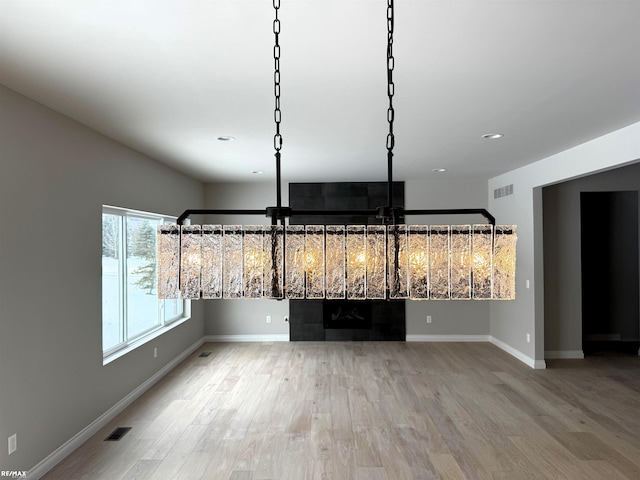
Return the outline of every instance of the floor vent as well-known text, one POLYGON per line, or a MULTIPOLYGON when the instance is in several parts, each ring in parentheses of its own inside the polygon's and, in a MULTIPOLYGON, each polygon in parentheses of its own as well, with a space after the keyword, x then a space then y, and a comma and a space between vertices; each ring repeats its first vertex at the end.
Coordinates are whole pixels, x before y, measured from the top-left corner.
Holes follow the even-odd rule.
POLYGON ((207 357, 212 353, 210 352, 204 352, 200 353, 199 357, 207 357))
POLYGON ((495 189, 494 190, 494 199, 500 198, 514 194, 513 193, 513 184, 511 184, 506 186, 495 189))
POLYGON ((103 441, 118 441, 127 433, 131 430, 132 427, 118 427, 103 441))

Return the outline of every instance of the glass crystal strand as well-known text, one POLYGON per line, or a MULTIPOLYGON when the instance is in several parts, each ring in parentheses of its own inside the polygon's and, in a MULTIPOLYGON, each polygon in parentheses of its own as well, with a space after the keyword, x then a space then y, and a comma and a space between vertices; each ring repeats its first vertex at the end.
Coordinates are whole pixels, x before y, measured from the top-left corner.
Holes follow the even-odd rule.
POLYGON ((409 278, 408 233, 406 225, 390 225, 388 228, 388 248, 387 255, 389 267, 388 270, 389 298, 398 299, 408 298, 409 294, 409 278))
POLYGON ((425 300, 429 298, 428 280, 429 266, 428 255, 429 257, 429 247, 428 226, 420 225, 409 225, 408 230, 409 287, 409 294, 411 299, 416 300, 425 300))
POLYGON ((517 238, 516 225, 497 225, 495 228, 493 267, 494 278, 493 283, 493 298, 503 300, 511 300, 515 299, 515 279, 516 257, 516 246, 517 238))
POLYGON ((306 299, 323 299, 325 296, 325 290, 324 286, 325 280, 325 263, 324 240, 324 226, 320 225, 307 225, 305 235, 305 269, 306 299))
POLYGON ((473 225, 472 250, 472 276, 473 298, 480 300, 492 298, 492 285, 493 267, 492 262, 493 244, 492 225, 486 225, 473 225))
POLYGON ((367 225, 366 244, 366 295, 367 299, 386 299, 386 227, 383 225, 367 225))
POLYGON ((259 225, 252 225, 250 226, 245 226, 243 232, 243 272, 244 292, 243 294, 245 298, 262 298, 263 294, 264 253, 263 250, 263 226, 259 225))
POLYGON ((223 262, 223 246, 222 225, 202 225, 202 273, 201 277, 202 299, 218 299, 222 298, 223 292, 222 284, 223 262))
POLYGON ((304 248, 305 232, 305 227, 302 225, 288 225, 285 230, 285 280, 286 298, 295 299, 303 299, 305 296, 305 252, 304 248))
POLYGON ((200 225, 185 225, 181 227, 181 258, 180 287, 182 299, 199 299, 201 287, 201 273, 202 257, 201 246, 202 242, 201 229, 200 225))
POLYGON ((366 251, 365 226, 361 225, 348 225, 346 229, 346 294, 348 299, 366 299, 366 251))
POLYGON ((471 225, 455 225, 451 227, 450 250, 450 254, 451 300, 467 300, 471 299, 471 225))
POLYGON ((283 284, 284 280, 283 263, 283 234, 284 228, 280 225, 265 226, 264 245, 263 243, 265 261, 264 282, 264 297, 272 299, 283 299, 283 284))
POLYGON ((157 290, 159 299, 175 299, 179 298, 179 273, 180 265, 179 261, 180 257, 180 227, 177 225, 160 225, 157 227, 158 237, 158 286, 157 290))
POLYGON ((429 295, 430 299, 435 300, 450 300, 450 257, 449 253, 450 239, 450 226, 431 226, 429 234, 429 286, 430 290, 429 295))
POLYGON ((342 225, 326 225, 326 232, 325 266, 326 274, 326 298, 331 299, 345 299, 345 227, 342 225))
POLYGON ((243 288, 243 259, 242 236, 242 227, 238 225, 225 225, 223 228, 223 298, 234 299, 242 298, 243 288))

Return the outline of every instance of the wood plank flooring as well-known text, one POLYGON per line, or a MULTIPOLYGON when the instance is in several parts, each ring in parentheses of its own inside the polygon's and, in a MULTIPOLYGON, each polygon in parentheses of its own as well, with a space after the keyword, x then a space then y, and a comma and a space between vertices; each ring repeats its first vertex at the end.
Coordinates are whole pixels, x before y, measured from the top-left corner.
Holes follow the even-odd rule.
POLYGON ((518 479, 640 479, 640 357, 623 357, 549 361, 547 370, 532 370, 489 343, 267 343, 206 344, 43 478, 48 480, 91 479, 337 480, 518 479), (118 425, 133 428, 119 443, 102 441, 118 425), (200 351, 211 351, 210 357, 198 358, 200 351))

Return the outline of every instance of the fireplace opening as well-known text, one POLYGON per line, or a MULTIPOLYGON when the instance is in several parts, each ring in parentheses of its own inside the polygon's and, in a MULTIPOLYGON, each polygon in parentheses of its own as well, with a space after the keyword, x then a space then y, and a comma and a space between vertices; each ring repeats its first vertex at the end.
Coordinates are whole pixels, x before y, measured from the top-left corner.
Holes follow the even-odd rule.
POLYGON ((372 305, 370 301, 347 300, 329 300, 323 302, 323 327, 326 329, 372 329, 372 305))

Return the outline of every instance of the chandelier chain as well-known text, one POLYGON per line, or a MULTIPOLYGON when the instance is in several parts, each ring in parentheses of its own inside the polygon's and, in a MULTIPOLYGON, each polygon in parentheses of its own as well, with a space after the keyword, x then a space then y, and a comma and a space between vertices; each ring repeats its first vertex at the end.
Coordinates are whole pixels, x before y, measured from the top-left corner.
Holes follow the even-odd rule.
POLYGON ((275 39, 273 54, 274 56, 274 90, 275 102, 274 119, 276 127, 276 132, 274 136, 274 147, 277 153, 280 152, 282 145, 282 137, 280 133, 281 112, 280 107, 280 46, 279 42, 280 26, 280 21, 278 17, 278 14, 280 6, 280 0, 273 0, 273 5, 275 12, 275 18, 273 24, 273 31, 275 39))
POLYGON ((393 128, 394 116, 393 98, 394 94, 393 72, 394 68, 393 43, 394 23, 394 0, 388 0, 387 15, 387 28, 388 32, 387 53, 387 90, 389 102, 387 117, 389 128, 386 145, 389 155, 392 155, 392 151, 395 143, 393 128))

